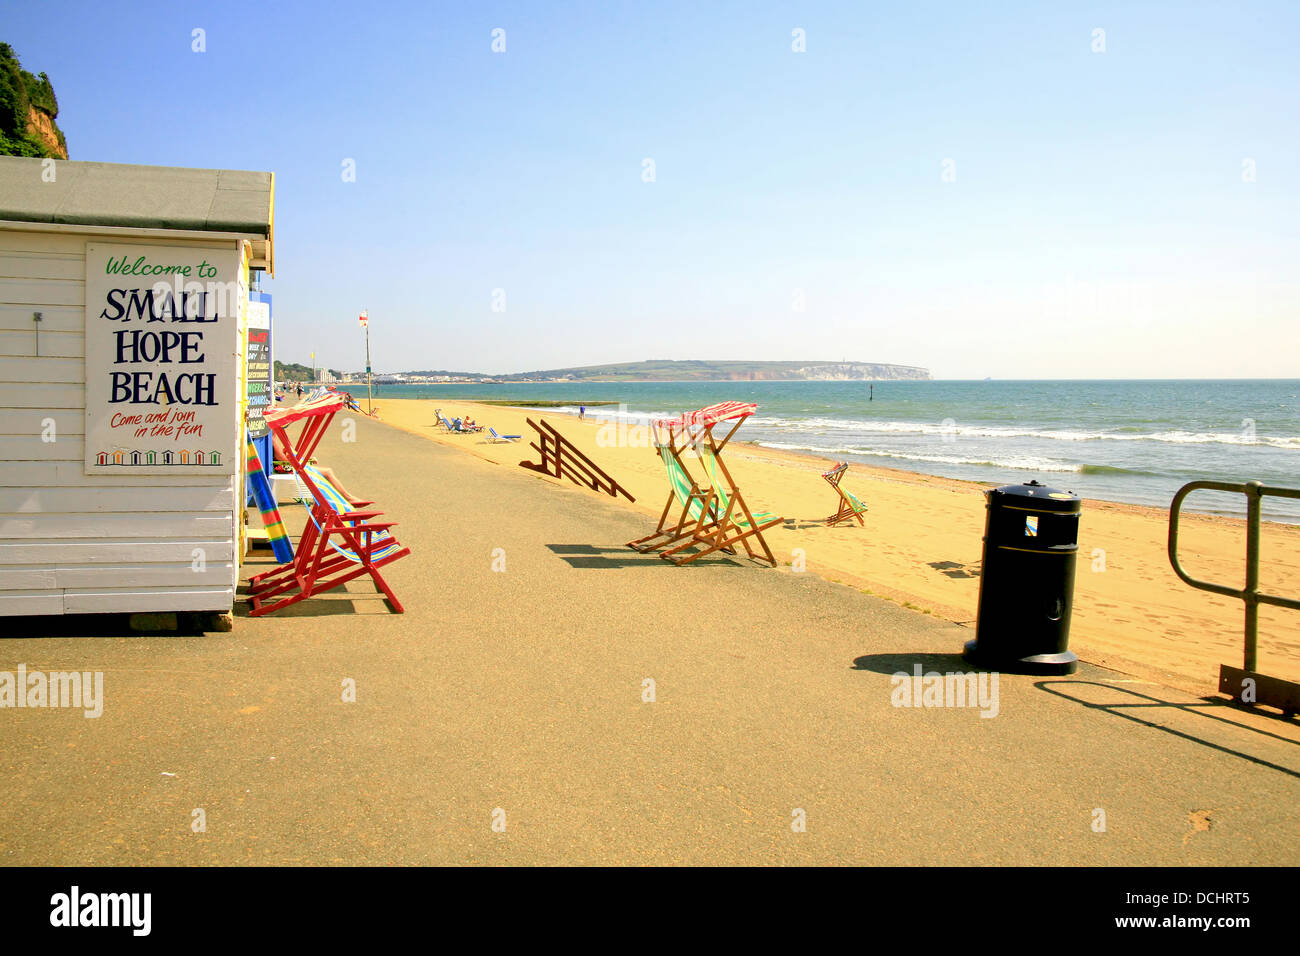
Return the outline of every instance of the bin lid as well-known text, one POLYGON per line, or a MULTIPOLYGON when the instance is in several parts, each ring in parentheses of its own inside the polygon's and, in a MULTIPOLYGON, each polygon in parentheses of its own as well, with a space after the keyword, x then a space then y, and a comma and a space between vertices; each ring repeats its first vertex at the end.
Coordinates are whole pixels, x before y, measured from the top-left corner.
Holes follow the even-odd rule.
MULTIPOLYGON (((1021 484, 1003 486, 988 491, 990 502, 997 496, 1013 496, 1023 499, 1032 499, 1034 508, 1045 511, 1057 511, 1065 513, 1076 513, 1081 511, 1082 500, 1073 493, 1043 485, 1035 480, 1021 484)), ((1020 501, 1021 505, 1028 505, 1029 501, 1020 501)))

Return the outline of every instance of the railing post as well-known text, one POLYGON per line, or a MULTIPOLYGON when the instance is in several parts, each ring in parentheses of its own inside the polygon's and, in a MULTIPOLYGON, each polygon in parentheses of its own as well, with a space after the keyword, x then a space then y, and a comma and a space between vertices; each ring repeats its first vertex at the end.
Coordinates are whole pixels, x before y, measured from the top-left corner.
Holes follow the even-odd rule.
POLYGON ((1246 577, 1244 601, 1245 609, 1244 670, 1256 671, 1257 657, 1258 595, 1261 495, 1262 484, 1258 481, 1248 481, 1244 488, 1247 500, 1247 526, 1246 577))

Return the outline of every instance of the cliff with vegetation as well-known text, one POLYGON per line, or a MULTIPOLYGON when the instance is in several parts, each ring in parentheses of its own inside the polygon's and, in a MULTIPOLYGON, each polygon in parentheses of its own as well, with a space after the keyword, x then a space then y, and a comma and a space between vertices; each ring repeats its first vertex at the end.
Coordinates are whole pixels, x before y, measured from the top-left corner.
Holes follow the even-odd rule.
POLYGON ((328 370, 321 367, 314 368, 295 363, 284 363, 277 360, 274 364, 274 378, 275 382, 304 383, 315 382, 320 376, 322 372, 328 372, 335 380, 342 374, 336 370, 328 370))
POLYGON ((0 43, 0 155, 68 159, 66 138, 55 122, 59 111, 53 88, 45 73, 35 75, 23 69, 13 49, 6 43, 0 43))

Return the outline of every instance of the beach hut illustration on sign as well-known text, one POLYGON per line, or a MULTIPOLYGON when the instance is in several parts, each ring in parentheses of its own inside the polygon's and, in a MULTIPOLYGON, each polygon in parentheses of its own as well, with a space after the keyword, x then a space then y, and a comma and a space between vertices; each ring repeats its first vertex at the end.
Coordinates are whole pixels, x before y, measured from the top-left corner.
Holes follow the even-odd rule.
POLYGON ((219 451, 211 451, 182 449, 178 452, 169 449, 159 453, 151 448, 147 451, 118 449, 111 452, 97 452, 95 457, 97 465, 145 466, 187 464, 194 465, 217 466, 221 465, 223 454, 219 451))

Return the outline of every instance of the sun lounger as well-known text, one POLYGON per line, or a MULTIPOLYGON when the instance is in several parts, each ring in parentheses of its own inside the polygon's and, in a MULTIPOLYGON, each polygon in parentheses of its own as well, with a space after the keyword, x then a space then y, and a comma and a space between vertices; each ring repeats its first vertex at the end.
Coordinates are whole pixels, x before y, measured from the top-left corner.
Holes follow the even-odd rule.
POLYGON ((860 525, 866 525, 862 516, 867 510, 867 505, 851 493, 842 487, 840 483, 849 466, 847 462, 842 462, 821 475, 836 491, 840 499, 840 504, 837 512, 825 519, 827 526, 833 526, 843 521, 850 520, 856 518, 860 525))
POLYGON ((458 418, 449 421, 444 417, 442 417, 442 423, 449 432, 457 434, 471 434, 482 430, 482 426, 464 427, 462 419, 458 418))
POLYGON ((520 439, 523 435, 505 435, 497 433, 494 428, 490 427, 488 429, 492 443, 511 443, 520 439))

